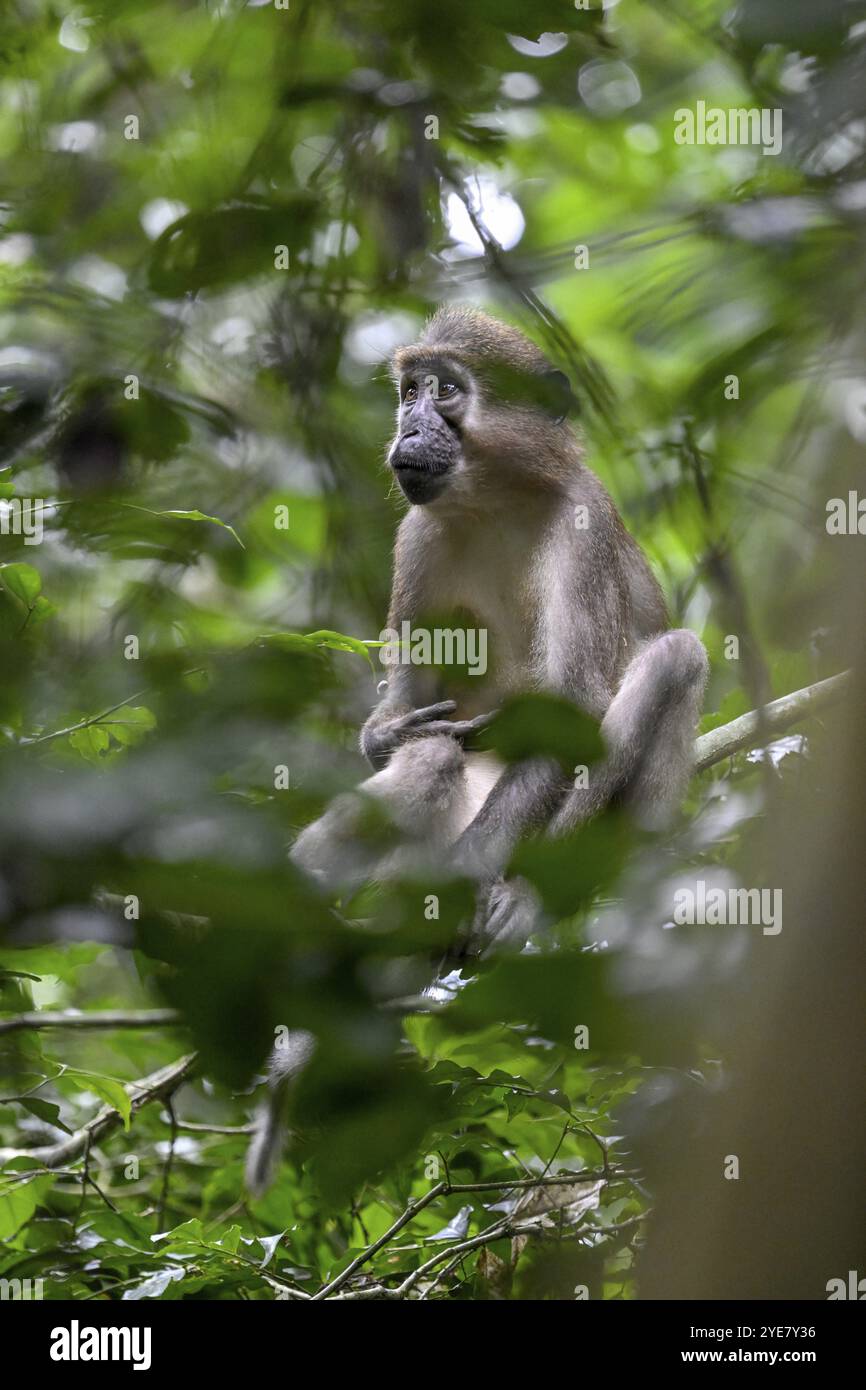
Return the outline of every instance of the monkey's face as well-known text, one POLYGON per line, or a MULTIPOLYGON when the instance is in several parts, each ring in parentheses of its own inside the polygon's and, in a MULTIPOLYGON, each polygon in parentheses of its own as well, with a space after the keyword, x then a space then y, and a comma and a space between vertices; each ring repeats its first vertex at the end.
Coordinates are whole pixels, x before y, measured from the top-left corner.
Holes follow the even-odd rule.
POLYGON ((416 367, 402 373, 399 386, 400 402, 397 433, 389 451, 388 461, 403 492, 411 503, 423 505, 439 497, 465 468, 462 427, 469 404, 468 383, 461 374, 443 363, 416 367))
POLYGON ((558 476, 551 464, 552 453, 561 448, 562 423, 572 398, 567 378, 541 360, 529 362, 482 354, 480 371, 464 351, 442 352, 425 344, 399 350, 394 363, 400 398, 397 431, 387 457, 403 493, 412 504, 425 505, 447 500, 448 509, 494 505, 504 494, 504 485, 553 487, 558 476))

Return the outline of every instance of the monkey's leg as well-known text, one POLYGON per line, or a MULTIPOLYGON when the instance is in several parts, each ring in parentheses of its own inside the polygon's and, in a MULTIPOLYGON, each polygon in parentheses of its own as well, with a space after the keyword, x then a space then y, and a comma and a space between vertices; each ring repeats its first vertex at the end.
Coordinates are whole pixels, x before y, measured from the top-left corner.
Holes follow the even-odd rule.
POLYGON ((540 898, 531 884, 520 876, 497 879, 487 890, 480 893, 473 921, 465 943, 459 944, 452 958, 460 964, 468 955, 484 957, 504 950, 517 952, 525 945, 530 936, 544 925, 545 918, 540 898))
POLYGON ((591 769, 588 788, 572 789, 550 823, 550 834, 565 834, 586 822, 615 797, 621 800, 643 826, 661 828, 673 815, 685 791, 691 771, 693 740, 702 705, 708 670, 707 656, 702 643, 693 632, 680 628, 663 634, 649 642, 628 666, 620 686, 602 721, 601 732, 608 751, 603 763, 591 769))
MULTIPOLYGON (((640 823, 652 828, 662 827, 674 812, 685 791, 691 770, 693 739, 702 704, 708 668, 706 653, 698 638, 688 630, 674 630, 655 638, 632 660, 602 722, 601 732, 608 749, 606 759, 592 768, 588 788, 571 789, 549 821, 546 834, 561 835, 573 831, 597 814, 615 797, 625 804, 640 823)), ((483 954, 502 948, 518 948, 544 923, 540 905, 530 886, 517 879, 498 880, 481 896, 466 948, 470 954, 483 954)))
POLYGON ((488 882, 501 874, 521 834, 545 827, 562 801, 570 784, 557 760, 540 757, 522 761, 506 768, 479 810, 455 844, 452 862, 456 871, 488 882))
POLYGON ((535 892, 524 879, 502 879, 503 870, 521 834, 546 827, 570 784, 557 761, 540 757, 512 765, 503 772, 455 844, 450 861, 454 870, 479 880, 474 918, 446 958, 453 962, 503 947, 519 950, 540 922, 540 906, 535 892))
POLYGON ((396 872, 403 859, 410 863, 413 853, 435 856, 453 842, 467 816, 468 787, 462 746, 458 738, 445 733, 430 733, 408 739, 393 752, 387 766, 361 784, 357 790, 337 797, 321 817, 301 832, 291 852, 292 861, 329 885, 351 887, 379 875, 387 864, 389 872, 396 872))

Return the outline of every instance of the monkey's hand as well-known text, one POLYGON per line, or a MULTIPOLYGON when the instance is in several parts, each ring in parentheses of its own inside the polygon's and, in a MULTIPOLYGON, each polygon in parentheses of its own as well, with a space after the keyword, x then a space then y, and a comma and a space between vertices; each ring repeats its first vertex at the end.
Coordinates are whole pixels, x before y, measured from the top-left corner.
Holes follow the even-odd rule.
POLYGON ((457 739, 463 744, 490 723, 494 714, 484 714, 469 720, 452 720, 445 717, 456 710, 456 701, 446 700, 405 714, 386 716, 376 710, 361 731, 361 751, 375 771, 386 766, 392 753, 407 740, 432 734, 446 734, 457 739))

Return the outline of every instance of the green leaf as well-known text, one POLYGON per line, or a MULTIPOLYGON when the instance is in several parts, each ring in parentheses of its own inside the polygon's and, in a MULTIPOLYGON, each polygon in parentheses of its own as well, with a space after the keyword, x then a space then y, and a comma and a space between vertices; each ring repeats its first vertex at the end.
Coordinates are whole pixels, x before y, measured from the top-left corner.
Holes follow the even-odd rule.
POLYGON ((546 908, 558 921, 586 907, 605 886, 615 881, 624 866, 631 844, 630 827, 617 811, 609 811, 574 833, 557 839, 540 837, 527 840, 517 846, 509 865, 509 871, 529 879, 539 891, 546 908))
POLYGON ((168 1240, 175 1244, 193 1241, 196 1244, 204 1243, 204 1229, 201 1221, 197 1218, 192 1218, 169 1230, 158 1235, 153 1239, 168 1240))
POLYGON ((58 611, 56 605, 51 602, 43 595, 39 595, 31 607, 28 625, 31 629, 37 625, 51 617, 58 611))
POLYGON ((158 510, 145 507, 130 503, 123 504, 131 509, 145 512, 154 516, 197 522, 206 522, 226 530, 231 534, 241 548, 245 548, 240 536, 231 525, 212 515, 206 514, 197 509, 182 510, 178 509, 158 510))
POLYGON ((20 1102, 23 1108, 43 1121, 61 1129, 68 1134, 73 1133, 61 1120, 59 1107, 55 1104, 36 1097, 23 1097, 20 1102))
POLYGON ((124 745, 132 745, 140 742, 144 735, 156 727, 156 717, 148 707, 124 705, 113 712, 100 727, 107 729, 113 739, 124 745))
POLYGON ((495 749, 508 763, 543 755, 554 758, 569 772, 578 766, 589 765, 603 756, 604 748, 597 723, 568 700, 548 694, 528 694, 509 699, 477 741, 480 747, 495 749))
POLYGON ((38 570, 29 564, 21 562, 0 564, 0 577, 6 589, 29 608, 33 605, 40 594, 42 586, 42 581, 38 570))
POLYGON ((68 736, 69 745, 77 751, 88 761, 98 765, 102 760, 102 756, 109 749, 110 739, 107 730, 95 723, 77 731, 68 736))
POLYGON ((216 1240, 209 1243, 224 1251, 234 1254, 237 1253, 242 1237, 242 1228, 234 1224, 216 1240))
POLYGON ((371 646, 382 646, 379 642, 372 643, 330 630, 318 630, 312 633, 306 634, 307 640, 316 645, 334 650, 349 652, 363 657, 373 669, 373 664, 370 650, 371 646))
POLYGON ((63 1079, 71 1081, 78 1089, 93 1091, 110 1106, 120 1114, 123 1120, 124 1128, 128 1130, 131 1114, 131 1098, 127 1093, 122 1082, 113 1078, 80 1069, 68 1068, 63 1072, 63 1079))
POLYGON ((49 1175, 34 1178, 27 1181, 13 1180, 7 1177, 0 1179, 0 1240, 8 1240, 32 1217, 43 1197, 53 1185, 54 1178, 49 1175))

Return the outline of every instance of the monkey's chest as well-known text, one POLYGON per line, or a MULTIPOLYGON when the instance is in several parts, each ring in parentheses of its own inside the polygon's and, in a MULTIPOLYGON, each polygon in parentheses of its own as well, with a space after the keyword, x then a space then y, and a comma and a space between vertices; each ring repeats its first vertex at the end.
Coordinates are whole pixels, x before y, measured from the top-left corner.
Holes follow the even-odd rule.
POLYGON ((449 681, 448 666, 440 668, 447 697, 458 700, 458 718, 486 712, 507 695, 532 688, 535 684, 533 638, 536 623, 534 602, 516 575, 508 577, 498 572, 498 565, 492 573, 478 568, 473 574, 457 573, 443 577, 439 596, 442 609, 453 614, 455 631, 465 633, 466 647, 476 660, 454 670, 455 680, 449 681))

